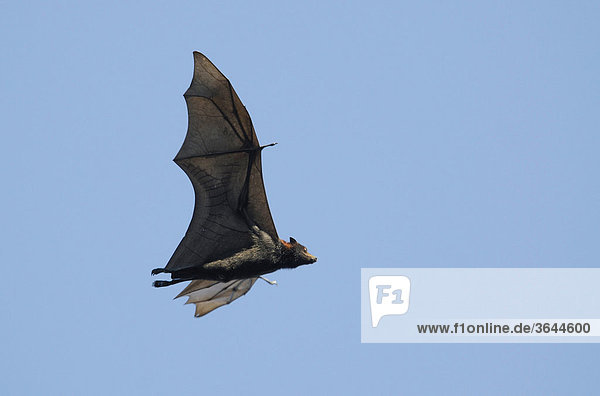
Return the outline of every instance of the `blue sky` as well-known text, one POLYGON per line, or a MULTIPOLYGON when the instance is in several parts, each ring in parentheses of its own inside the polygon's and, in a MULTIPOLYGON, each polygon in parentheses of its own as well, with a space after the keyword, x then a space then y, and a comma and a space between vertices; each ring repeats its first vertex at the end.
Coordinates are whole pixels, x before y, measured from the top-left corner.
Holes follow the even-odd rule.
POLYGON ((593 267, 599 264, 600 185, 599 134, 600 6, 595 2, 353 2, 331 1, 282 2, 268 1, 95 2, 55 1, 51 2, 3 2, 0 6, 0 111, 2 176, 0 261, 3 267, 0 385, 6 395, 123 394, 383 394, 412 393, 565 394, 597 387, 597 345, 361 345, 360 340, 360 267, 593 267), (271 274, 280 286, 257 283, 247 296, 200 319, 193 318, 193 308, 172 299, 182 287, 152 289, 150 269, 164 266, 187 228, 193 207, 193 191, 185 174, 171 161, 184 139, 188 116, 182 95, 192 79, 192 50, 202 51, 228 76, 249 111, 261 142, 280 144, 263 152, 264 176, 272 213, 280 236, 294 236, 320 259, 315 265, 271 274))

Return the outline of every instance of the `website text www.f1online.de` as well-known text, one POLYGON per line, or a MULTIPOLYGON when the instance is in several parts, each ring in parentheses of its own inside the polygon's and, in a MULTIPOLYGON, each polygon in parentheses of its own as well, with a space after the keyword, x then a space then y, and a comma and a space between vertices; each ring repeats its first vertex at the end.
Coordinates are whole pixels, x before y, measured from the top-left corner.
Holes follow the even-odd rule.
POLYGON ((574 321, 553 321, 549 322, 521 322, 510 324, 499 322, 480 322, 474 323, 456 322, 453 324, 416 324, 418 334, 428 334, 481 335, 505 335, 509 334, 516 335, 575 335, 586 335, 591 333, 592 330, 590 322, 574 321))

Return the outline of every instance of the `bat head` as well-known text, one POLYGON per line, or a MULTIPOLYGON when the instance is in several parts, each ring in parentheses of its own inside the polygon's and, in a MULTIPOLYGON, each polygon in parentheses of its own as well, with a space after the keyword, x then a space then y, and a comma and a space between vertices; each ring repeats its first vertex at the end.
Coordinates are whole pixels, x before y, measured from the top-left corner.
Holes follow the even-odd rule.
POLYGON ((314 256, 307 252, 307 248, 299 243, 291 236, 289 243, 282 240, 282 244, 284 245, 285 249, 285 268, 295 268, 302 265, 311 264, 317 261, 317 257, 314 256))

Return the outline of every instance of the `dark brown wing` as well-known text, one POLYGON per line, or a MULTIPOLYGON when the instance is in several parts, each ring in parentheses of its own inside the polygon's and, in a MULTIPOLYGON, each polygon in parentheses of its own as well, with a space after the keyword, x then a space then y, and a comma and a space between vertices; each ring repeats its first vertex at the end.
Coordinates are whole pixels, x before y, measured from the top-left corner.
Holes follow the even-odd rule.
POLYGON ((262 177, 260 146, 249 115, 227 78, 201 53, 194 52, 194 75, 191 85, 184 95, 188 107, 189 121, 186 138, 174 161, 184 170, 192 182, 195 193, 195 205, 193 217, 185 236, 177 248, 166 267, 168 272, 198 266, 208 262, 230 256, 251 246, 252 242, 244 211, 251 221, 274 238, 278 238, 268 205, 262 177))

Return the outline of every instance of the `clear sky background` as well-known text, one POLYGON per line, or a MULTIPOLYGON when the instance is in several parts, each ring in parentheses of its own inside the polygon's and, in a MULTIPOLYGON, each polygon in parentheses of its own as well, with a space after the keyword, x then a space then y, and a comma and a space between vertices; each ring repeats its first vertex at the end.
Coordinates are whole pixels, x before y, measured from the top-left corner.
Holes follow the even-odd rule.
POLYGON ((598 345, 362 345, 360 341, 360 267, 593 267, 599 265, 600 170, 600 6, 598 2, 514 1, 459 2, 341 1, 182 1, 176 2, 14 1, 0 3, 1 261, 0 389, 7 395, 371 394, 428 393, 548 394, 587 393, 598 386, 598 345), (188 121, 183 95, 192 78, 194 49, 205 53, 232 82, 251 115, 261 143, 279 142, 263 153, 265 183, 275 223, 282 237, 294 236, 320 259, 315 265, 272 274, 278 288, 259 281, 247 296, 200 319, 193 318, 193 307, 171 300, 183 287, 151 288, 150 269, 164 266, 187 228, 193 208, 193 188, 184 173, 171 161, 183 141, 188 121))

